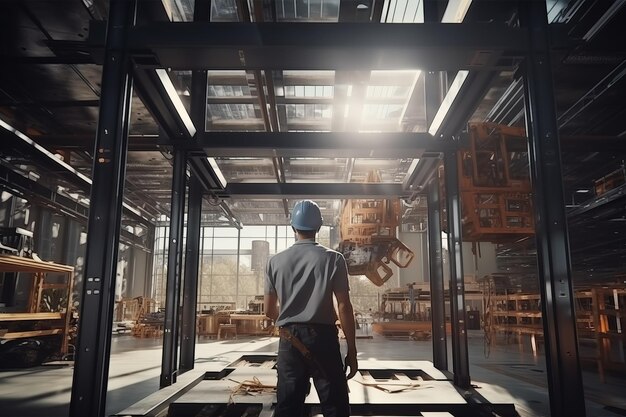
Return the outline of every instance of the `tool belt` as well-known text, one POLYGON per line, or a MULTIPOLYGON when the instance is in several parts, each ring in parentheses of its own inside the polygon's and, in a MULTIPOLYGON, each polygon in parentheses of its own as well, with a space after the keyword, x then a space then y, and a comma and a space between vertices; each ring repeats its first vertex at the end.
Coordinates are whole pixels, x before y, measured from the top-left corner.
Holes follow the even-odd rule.
POLYGON ((279 330, 280 337, 286 340, 303 355, 305 361, 309 364, 311 369, 314 374, 313 376, 319 376, 323 378, 327 378, 326 374, 323 367, 321 365, 306 346, 285 327, 281 327, 279 330))

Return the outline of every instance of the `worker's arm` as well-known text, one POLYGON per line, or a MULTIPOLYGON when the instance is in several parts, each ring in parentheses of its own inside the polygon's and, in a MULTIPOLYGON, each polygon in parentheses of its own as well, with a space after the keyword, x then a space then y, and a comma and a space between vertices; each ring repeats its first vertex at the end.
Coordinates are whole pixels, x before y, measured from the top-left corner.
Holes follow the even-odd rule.
POLYGON ((266 316, 270 318, 274 323, 277 319, 279 314, 278 301, 277 293, 273 282, 271 278, 272 274, 271 268, 271 264, 268 260, 265 271, 264 290, 264 309, 266 316))
POLYGON ((264 299, 264 307, 265 315, 274 321, 278 318, 279 311, 278 308, 278 301, 277 296, 275 292, 265 292, 264 299))
POLYGON ((350 370, 347 376, 347 379, 352 378, 356 373, 358 369, 355 330, 355 321, 353 309, 349 296, 348 290, 342 290, 334 292, 337 299, 340 324, 346 339, 348 349, 345 361, 346 370, 349 366, 350 370))

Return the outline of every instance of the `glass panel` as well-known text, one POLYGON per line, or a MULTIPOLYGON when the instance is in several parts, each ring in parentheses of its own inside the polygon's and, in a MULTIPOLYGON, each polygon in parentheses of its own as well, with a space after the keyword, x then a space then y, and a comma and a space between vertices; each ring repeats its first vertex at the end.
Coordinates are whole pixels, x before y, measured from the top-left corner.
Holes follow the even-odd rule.
POLYGON ((170 20, 174 22, 187 21, 193 21, 193 12, 194 8, 195 0, 161 0, 164 8, 170 20))
POLYGON ((274 3, 276 9, 277 21, 297 21, 320 22, 337 22, 339 14, 339 6, 340 0, 275 0, 274 3))
POLYGON ((208 104, 208 115, 211 120, 232 120, 253 119, 257 119, 255 111, 255 106, 252 104, 208 104))
POLYGON ((384 119, 399 118, 401 115, 403 109, 403 105, 395 104, 365 104, 363 115, 364 119, 384 119))
POLYGON ((210 17, 210 21, 215 22, 234 22, 239 20, 237 12, 236 0, 212 0, 211 3, 210 17))
POLYGON ((381 22, 388 23, 424 23, 423 1, 417 0, 390 0, 385 2, 382 13, 381 22))
POLYGON ((207 93, 208 97, 251 97, 252 95, 248 86, 217 85, 209 85, 207 93))
POLYGON ((287 115, 288 119, 328 119, 332 117, 332 105, 324 104, 286 104, 287 115))

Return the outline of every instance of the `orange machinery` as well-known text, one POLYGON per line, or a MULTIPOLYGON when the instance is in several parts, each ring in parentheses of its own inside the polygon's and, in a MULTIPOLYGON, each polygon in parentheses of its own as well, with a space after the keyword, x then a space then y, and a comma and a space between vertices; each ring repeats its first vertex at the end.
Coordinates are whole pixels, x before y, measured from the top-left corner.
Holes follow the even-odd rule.
MULTIPOLYGON (((459 175, 459 187, 461 196, 463 241, 481 241, 500 242, 514 236, 526 236, 534 234, 532 191, 529 175, 527 141, 525 129, 488 123, 469 124, 469 148, 460 150, 458 159, 459 175)), ((443 166, 439 166, 439 183, 442 188, 442 222, 443 230, 447 230, 447 224, 443 175, 443 166)))
MULTIPOLYGON (((342 240, 338 250, 344 254, 350 275, 364 275, 377 286, 383 285, 394 273, 388 264, 392 262, 402 268, 408 267, 415 254, 396 238, 396 230, 400 222, 400 201, 396 199, 354 199, 344 201, 342 210, 340 231, 342 240)), ((375 170, 368 175, 368 182, 380 182, 380 175, 375 170)))

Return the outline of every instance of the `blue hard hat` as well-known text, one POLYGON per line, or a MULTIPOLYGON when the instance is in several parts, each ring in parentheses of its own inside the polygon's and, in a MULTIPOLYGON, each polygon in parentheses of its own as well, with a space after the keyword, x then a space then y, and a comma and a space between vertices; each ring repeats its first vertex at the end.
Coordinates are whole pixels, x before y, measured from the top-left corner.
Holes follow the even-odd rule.
POLYGON ((318 230, 321 226, 323 222, 322 216, 318 205, 314 202, 310 200, 304 200, 302 201, 298 201, 294 206, 291 216, 291 225, 297 230, 309 231, 310 230, 318 230))

